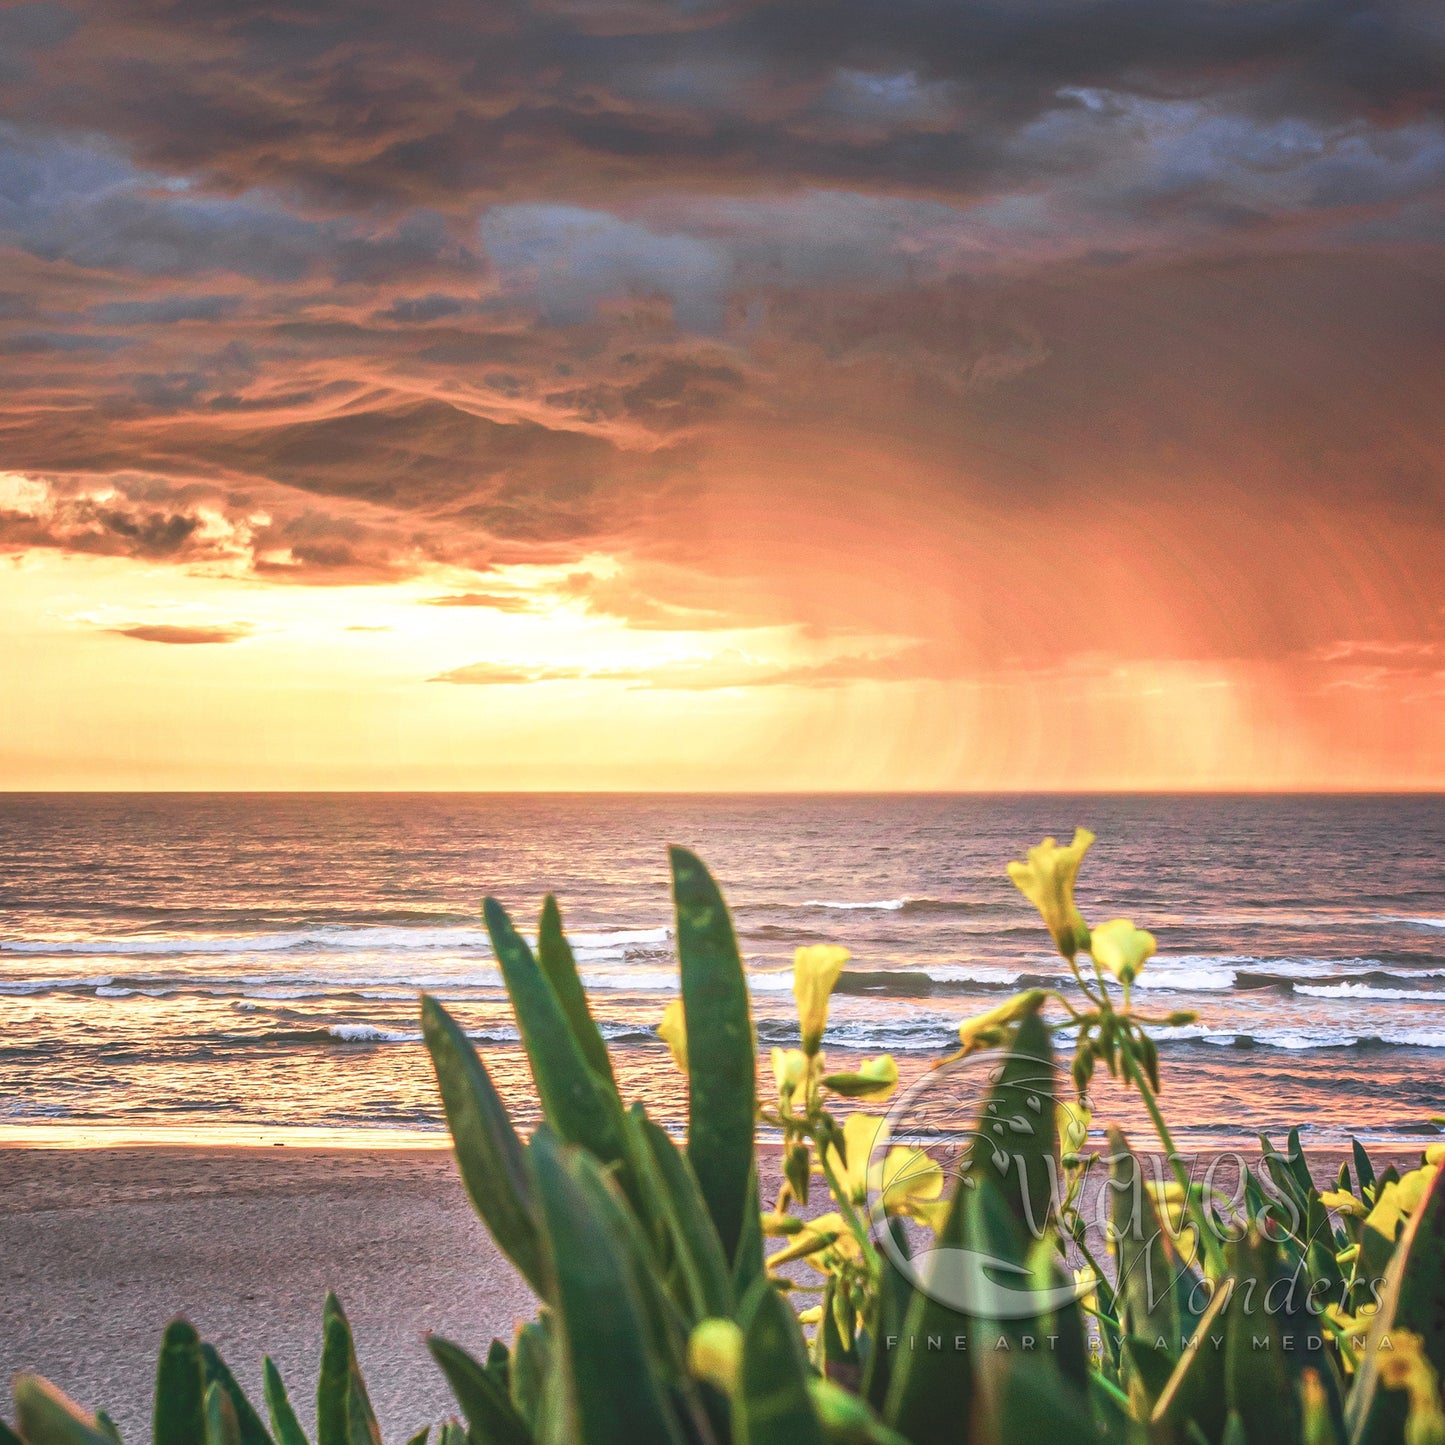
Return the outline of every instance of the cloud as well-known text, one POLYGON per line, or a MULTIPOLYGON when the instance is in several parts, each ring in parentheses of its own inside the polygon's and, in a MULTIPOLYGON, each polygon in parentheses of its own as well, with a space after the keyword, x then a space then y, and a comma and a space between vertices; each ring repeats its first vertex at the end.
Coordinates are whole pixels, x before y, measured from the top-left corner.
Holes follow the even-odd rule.
POLYGON ((854 682, 908 680, 932 675, 909 656, 915 649, 881 655, 842 656, 820 662, 788 664, 750 656, 731 647, 709 657, 662 662, 655 665, 598 668, 583 666, 547 665, 530 666, 488 661, 474 663, 433 676, 429 681, 475 686, 514 685, 545 682, 610 682, 663 691, 710 691, 723 688, 792 687, 832 687, 854 682))
POLYGON ((250 635, 252 629, 247 623, 213 625, 139 624, 105 629, 113 634, 147 642, 171 645, 206 645, 234 643, 250 635))
POLYGON ((483 592, 474 591, 464 593, 443 595, 423 600, 426 606, 444 607, 483 608, 505 613, 525 613, 537 610, 539 598, 522 593, 483 592))
MULTIPOLYGON (((432 604, 546 612, 555 603, 655 635, 792 625, 840 649, 877 636, 919 639, 928 676, 1105 651, 1292 657, 1363 626, 1408 642, 1439 626, 1443 423, 1431 383, 1445 361, 1445 36, 1424 0, 1275 0, 1259 6, 1220 0, 927 0, 899 9, 843 0, 822 20, 802 0, 682 7, 536 2, 518 9, 322 1, 295 15, 258 0, 223 6, 73 2, 6 11, 7 84, 0 88, 0 463, 26 485, 0 494, 0 550, 72 550, 312 586, 476 571, 432 604), (559 569, 534 603, 491 584, 497 565, 540 562, 559 569)), ((704 685, 776 685, 783 665, 733 662, 704 685)), ((883 653, 871 661, 799 664, 890 676, 883 653)))

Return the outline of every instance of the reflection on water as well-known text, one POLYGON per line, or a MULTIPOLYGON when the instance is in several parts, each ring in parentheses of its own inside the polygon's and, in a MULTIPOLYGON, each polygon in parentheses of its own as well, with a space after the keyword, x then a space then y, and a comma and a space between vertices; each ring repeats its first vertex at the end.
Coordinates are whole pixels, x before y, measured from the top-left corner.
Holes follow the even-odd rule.
POLYGON ((840 1062, 889 1049, 908 1078, 948 1049, 956 1022, 1020 986, 1059 980, 1062 967, 1002 867, 1030 841, 1086 823, 1101 835, 1085 867, 1080 898, 1089 917, 1128 916, 1159 934, 1161 955, 1144 974, 1141 1003, 1155 1012, 1194 1008, 1201 1023, 1165 1033, 1165 1105, 1186 1135, 1304 1125, 1323 1139, 1362 1123, 1381 1135, 1417 1134, 1445 1104, 1445 810, 1438 798, 974 797, 695 798, 436 795, 10 797, 0 806, 0 1123, 423 1128, 436 1126, 435 1093, 415 1020, 418 990, 439 993, 475 1036, 502 1090, 524 1110, 530 1091, 505 997, 476 913, 481 894, 494 891, 523 920, 534 918, 545 887, 558 892, 581 968, 631 1094, 676 1120, 682 1091, 651 1031, 674 984, 664 843, 695 846, 725 884, 749 966, 761 1045, 794 1041, 788 960, 798 943, 831 940, 850 946, 855 958, 834 1005, 827 1047, 840 1062))

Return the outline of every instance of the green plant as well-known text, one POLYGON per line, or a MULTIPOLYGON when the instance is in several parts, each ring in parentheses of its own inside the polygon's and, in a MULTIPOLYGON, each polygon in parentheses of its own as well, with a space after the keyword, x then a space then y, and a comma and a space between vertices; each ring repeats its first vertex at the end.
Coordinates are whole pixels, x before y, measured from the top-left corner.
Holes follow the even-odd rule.
MULTIPOLYGON (((466 1422, 440 1426, 446 1445, 693 1445, 1032 1445, 1043 1434, 1066 1445, 1445 1445, 1445 1189, 1435 1148, 1407 1175, 1377 1174, 1360 1146, 1332 1190, 1318 1190, 1294 1132, 1282 1154, 1265 1143, 1264 1176, 1246 1169, 1232 1201, 1191 1178, 1163 1119, 1155 1026, 1183 1021, 1139 1014, 1130 991, 1155 942, 1126 919, 1089 928, 1073 901, 1074 878, 1093 837, 1081 831, 1066 849, 1048 840, 1009 871, 1040 911, 1079 991, 1028 990, 960 1027, 961 1055, 990 1046, 1002 1057, 980 1117, 1037 1117, 1003 1152, 976 1130, 952 1193, 937 1163, 919 1148, 885 1146, 882 1119, 845 1105, 887 1098, 899 1078, 886 1055, 831 1073, 822 1048, 829 997, 849 956, 831 945, 799 951, 794 970, 801 1047, 772 1051, 773 1092, 760 1103, 745 973, 724 899, 702 862, 683 848, 670 851, 682 993, 660 1028, 688 1081, 687 1147, 621 1097, 602 1036, 591 1016, 554 899, 545 903, 534 950, 494 899, 483 908, 545 1119, 524 1141, 467 1035, 436 999, 422 999, 422 1020, 463 1182, 477 1213, 541 1302, 537 1317, 479 1359, 439 1336, 429 1342, 466 1422), (1110 1132, 1108 1156, 1085 1152, 1091 1122, 1082 1101, 1099 1063, 1141 1095, 1172 1174, 1152 1183, 1121 1133, 1110 1132), (1029 1283, 1024 1308, 949 1304, 942 1273, 957 1258, 982 1259, 1029 1283), (1080 1204, 1084 1181, 1108 1169, 1112 1259, 1091 1252, 1080 1204), (759 1204, 758 1121, 782 1135, 780 1192, 765 1213, 759 1204), (1060 1092, 1052 1065, 1056 1034, 1072 1033, 1071 1089, 1060 1092), (817 1301, 795 1310, 797 1261, 815 1267, 817 1301), (934 1275, 913 1268, 920 1244, 933 1247, 934 1275), (820 1188, 833 1207, 806 1218, 820 1188)), ((214 1351, 182 1320, 167 1328, 157 1380, 154 1445, 308 1445, 273 1364, 265 1362, 266 1425, 214 1351)), ((340 1305, 327 1298, 315 1445, 379 1445, 379 1435, 340 1305)), ((90 1417, 33 1376, 15 1384, 18 1434, 0 1425, 0 1445, 117 1445, 105 1414, 90 1417)))

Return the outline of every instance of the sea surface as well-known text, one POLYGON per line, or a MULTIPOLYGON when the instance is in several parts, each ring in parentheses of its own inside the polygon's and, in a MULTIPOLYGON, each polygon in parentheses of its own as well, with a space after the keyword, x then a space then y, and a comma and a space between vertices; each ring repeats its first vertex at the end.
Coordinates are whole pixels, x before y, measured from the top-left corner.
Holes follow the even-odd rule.
POLYGON ((545 891, 557 893, 585 982, 628 1091, 673 1124, 685 1113, 684 1091, 654 1028, 676 987, 665 844, 683 842, 706 858, 728 895, 748 965, 760 1047, 796 1042, 789 965, 797 945, 828 940, 854 954, 833 1006, 826 1045, 836 1064, 888 1050, 910 1078, 950 1050, 958 1021, 1024 988, 1067 978, 1035 915, 1005 877, 1004 864, 1047 833, 1066 839, 1078 823, 1098 833, 1078 894, 1091 921, 1126 915, 1160 939, 1137 996, 1152 1014, 1197 1010, 1198 1023, 1160 1031, 1165 1105, 1182 1141, 1301 1127, 1305 1140, 1415 1140, 1445 1108, 1445 800, 1437 796, 1345 797, 1171 796, 41 795, 0 794, 0 1131, 123 1128, 162 1138, 262 1130, 436 1132, 441 1118, 417 1020, 419 991, 436 993, 461 1019, 520 1116, 532 1113, 526 1064, 477 908, 493 892, 530 933, 545 891))

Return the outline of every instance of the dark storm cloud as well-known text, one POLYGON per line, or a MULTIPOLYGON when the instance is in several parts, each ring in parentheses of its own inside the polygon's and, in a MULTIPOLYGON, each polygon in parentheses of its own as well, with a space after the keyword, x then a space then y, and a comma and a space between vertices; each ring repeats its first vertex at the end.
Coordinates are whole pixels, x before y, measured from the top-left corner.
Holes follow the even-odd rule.
POLYGON ((235 192, 256 185, 291 187, 339 209, 376 202, 455 206, 467 197, 532 196, 618 184, 795 182, 966 191, 1001 169, 1018 176, 1008 143, 1019 127, 1060 106, 1060 92, 1086 87, 1166 99, 1232 92, 1241 111, 1332 124, 1367 119, 1395 122, 1437 110, 1445 93, 1445 44, 1436 7, 1421 0, 1266 0, 1248 6, 1214 0, 1002 0, 964 5, 938 0, 879 6, 867 0, 818 5, 798 0, 683 8, 665 4, 495 5, 321 3, 291 12, 267 3, 103 5, 76 0, 73 33, 29 57, 29 80, 13 89, 14 114, 113 136, 150 167, 205 176, 235 192))
MULTIPOLYGON (((707 628, 786 609, 748 596, 749 561, 696 584, 713 548, 712 494, 747 495, 764 515, 776 482, 750 453, 756 438, 817 437, 948 473, 956 500, 1022 516, 1086 492, 1108 507, 1201 488, 1207 514, 1239 476, 1291 504, 1386 508, 1420 522, 1440 500, 1441 412, 1425 382, 1445 360, 1445 21, 1426 0, 876 0, 483 4, 241 0, 69 0, 0 12, 0 253, 0 468, 32 479, 0 508, 0 548, 51 547, 238 567, 277 579, 322 583, 404 576, 438 562, 477 568, 609 551, 631 559, 626 577, 579 576, 565 598, 639 628, 707 628)), ((436 599, 438 605, 505 606, 484 584, 436 599)))

